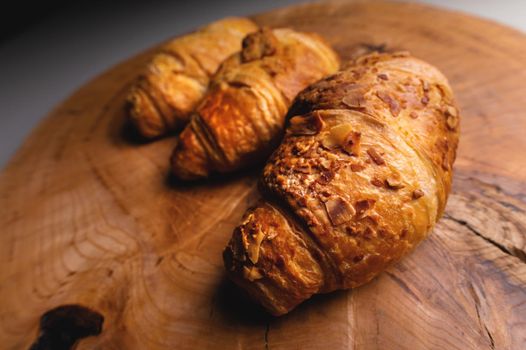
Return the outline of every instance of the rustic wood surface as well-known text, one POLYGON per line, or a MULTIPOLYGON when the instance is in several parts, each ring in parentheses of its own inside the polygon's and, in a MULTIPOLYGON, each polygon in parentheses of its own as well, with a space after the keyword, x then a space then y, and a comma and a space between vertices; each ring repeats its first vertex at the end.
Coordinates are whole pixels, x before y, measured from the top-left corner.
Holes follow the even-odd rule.
POLYGON ((343 3, 304 5, 255 16, 257 23, 315 31, 326 37, 344 58, 370 46, 407 50, 439 67, 450 78, 462 112, 462 133, 453 189, 445 215, 432 234, 414 253, 363 288, 315 297, 284 317, 274 319, 249 302, 224 278, 221 252, 243 212, 256 199, 255 180, 258 170, 232 177, 184 187, 168 177, 168 157, 174 142, 173 137, 149 144, 137 143, 124 125, 123 103, 125 91, 151 52, 144 53, 115 67, 88 83, 52 112, 30 136, 0 176, 0 347, 4 349, 28 349, 38 336, 40 316, 58 306, 72 304, 84 306, 104 317, 101 334, 80 340, 77 349, 321 349, 526 349, 526 35, 494 23, 415 4, 352 1, 343 3))

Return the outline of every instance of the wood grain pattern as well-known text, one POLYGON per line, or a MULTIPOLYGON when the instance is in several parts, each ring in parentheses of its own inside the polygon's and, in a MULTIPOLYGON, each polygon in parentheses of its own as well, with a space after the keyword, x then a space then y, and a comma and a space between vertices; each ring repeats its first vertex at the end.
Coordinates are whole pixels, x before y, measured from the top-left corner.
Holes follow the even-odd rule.
POLYGON ((136 143, 124 127, 123 104, 126 90, 152 52, 144 53, 115 67, 88 83, 53 111, 30 136, 0 176, 0 342, 5 349, 28 349, 37 337, 40 315, 60 305, 78 304, 104 315, 102 334, 80 340, 77 349, 194 349, 198 348, 293 349, 518 349, 526 347, 526 114, 526 38, 523 34, 490 22, 415 4, 354 1, 342 3, 304 5, 255 16, 257 23, 315 31, 326 37, 345 58, 369 45, 408 50, 440 68, 450 79, 462 112, 462 133, 453 190, 445 215, 432 234, 414 253, 363 288, 314 297, 290 314, 276 320, 246 300, 225 278, 220 254, 245 208, 256 200, 255 181, 259 169, 232 177, 184 187, 168 178, 168 159, 174 139, 147 144, 136 143))

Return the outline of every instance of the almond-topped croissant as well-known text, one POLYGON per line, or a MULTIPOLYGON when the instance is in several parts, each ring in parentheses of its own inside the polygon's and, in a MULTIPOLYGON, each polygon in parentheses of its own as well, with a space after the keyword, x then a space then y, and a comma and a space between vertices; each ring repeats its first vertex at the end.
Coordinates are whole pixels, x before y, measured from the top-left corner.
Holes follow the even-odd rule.
POLYGON ((236 170, 264 160, 276 146, 283 133, 286 113, 296 94, 310 84, 329 74, 334 73, 340 64, 337 55, 318 35, 298 32, 290 29, 263 29, 246 37, 243 41, 243 50, 226 60, 212 79, 209 90, 197 109, 190 122, 180 135, 177 145, 172 156, 172 166, 174 174, 181 179, 193 179, 206 177, 213 173, 224 173, 236 170))
POLYGON ((174 39, 162 46, 160 52, 154 56, 147 66, 144 72, 132 87, 128 95, 129 115, 141 135, 147 138, 157 137, 181 127, 188 121, 190 114, 204 95, 208 86, 210 78, 215 72, 223 60, 241 49, 241 41, 249 33, 256 31, 259 27, 247 18, 227 18, 212 23, 193 33, 174 39))
POLYGON ((283 142, 273 154, 264 169, 261 186, 265 199, 245 214, 242 224, 236 229, 224 253, 225 266, 231 278, 274 315, 284 314, 314 294, 356 287, 368 282, 388 266, 405 255, 424 239, 443 212, 452 181, 452 171, 459 135, 459 116, 448 81, 436 68, 405 53, 368 55, 360 58, 344 70, 313 85, 300 93, 290 111, 291 118, 283 142))

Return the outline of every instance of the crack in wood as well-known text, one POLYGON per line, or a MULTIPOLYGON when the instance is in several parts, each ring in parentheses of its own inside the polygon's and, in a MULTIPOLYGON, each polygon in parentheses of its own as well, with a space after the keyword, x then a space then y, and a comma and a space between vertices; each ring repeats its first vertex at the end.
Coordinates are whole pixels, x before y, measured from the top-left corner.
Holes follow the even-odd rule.
POLYGON ((270 349, 269 345, 268 340, 270 329, 270 323, 268 320, 266 323, 266 327, 264 337, 265 346, 265 350, 269 350, 270 349))
POLYGON ((473 299, 475 307, 475 309, 478 321, 480 328, 487 334, 489 342, 490 347, 494 350, 495 348, 495 344, 494 339, 486 323, 482 317, 481 319, 480 312, 480 298, 479 298, 471 281, 470 281, 468 285, 470 293, 473 299))
POLYGON ((507 255, 514 257, 518 259, 523 263, 526 263, 526 258, 519 252, 511 251, 503 245, 488 237, 483 234, 476 229, 466 221, 462 219, 456 218, 449 214, 445 213, 444 216, 445 219, 448 219, 466 228, 471 232, 480 237, 487 242, 494 246, 507 255))
POLYGON ((491 333, 485 323, 484 326, 484 327, 487 334, 489 338, 490 342, 491 349, 495 350, 495 343, 493 337, 491 333))

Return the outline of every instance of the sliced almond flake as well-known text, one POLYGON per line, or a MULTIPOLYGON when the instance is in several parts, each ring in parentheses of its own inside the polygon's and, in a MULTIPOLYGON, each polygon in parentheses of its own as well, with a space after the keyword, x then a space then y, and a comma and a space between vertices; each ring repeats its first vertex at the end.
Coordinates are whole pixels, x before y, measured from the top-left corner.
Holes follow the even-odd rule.
POLYGON ((342 103, 351 108, 360 108, 365 106, 366 102, 363 92, 359 90, 355 90, 357 91, 352 91, 345 96, 342 100, 342 103))
POLYGON ((415 199, 415 200, 420 198, 424 196, 424 192, 420 189, 415 189, 417 190, 414 190, 412 194, 412 198, 415 199))
POLYGON ((306 164, 302 165, 301 165, 294 167, 294 171, 304 174, 310 174, 312 171, 309 165, 304 165, 306 164))
POLYGON ((367 151, 367 153, 371 158, 377 165, 384 165, 386 164, 385 161, 376 149, 371 147, 367 151))
POLYGON ((314 135, 319 133, 323 128, 324 123, 319 113, 315 112, 311 114, 306 116, 296 116, 290 119, 289 124, 287 131, 288 134, 297 135, 314 135))
POLYGON ((429 90, 429 83, 427 81, 423 80, 422 82, 423 90, 424 92, 428 92, 429 90))
POLYGON ((325 208, 331 223, 335 226, 345 223, 351 220, 356 212, 353 206, 341 197, 333 197, 325 202, 325 208))
POLYGON ((448 105, 446 108, 445 112, 446 114, 447 115, 455 117, 458 116, 458 112, 456 108, 454 106, 448 105))
POLYGON ((387 81, 389 79, 387 74, 381 73, 382 74, 378 74, 377 76, 379 79, 387 81))
POLYGON ((442 161, 442 167, 444 170, 449 171, 449 163, 447 155, 445 155, 442 161))
POLYGON ((250 34, 245 37, 242 42, 241 58, 243 62, 248 62, 260 59, 266 56, 270 56, 276 53, 278 44, 278 40, 273 33, 271 29, 268 28, 264 28, 259 31, 250 34))
POLYGON ((372 199, 363 199, 358 201, 357 201, 354 206, 355 209, 357 214, 361 216, 364 213, 373 207, 376 202, 376 200, 372 199))
POLYGON ((321 141, 323 146, 328 149, 332 149, 340 147, 343 147, 345 141, 348 134, 350 134, 352 130, 352 124, 341 124, 331 128, 321 141))
POLYGON ((384 187, 384 182, 381 180, 377 178, 373 178, 370 182, 371 182, 371 184, 377 187, 384 187))
POLYGON ((268 240, 272 240, 278 235, 278 231, 276 230, 271 230, 267 235, 265 239, 268 240))
POLYGON ((386 92, 382 91, 377 91, 377 95, 383 102, 387 104, 390 110, 392 115, 396 117, 399 115, 401 109, 399 104, 397 100, 391 96, 386 92))
POLYGON ((262 230, 258 227, 256 232, 252 235, 251 236, 251 242, 247 248, 247 254, 250 261, 254 264, 256 264, 259 258, 260 250, 261 243, 265 237, 265 235, 262 230))
POLYGON ((392 174, 386 178, 385 182, 389 188, 397 190, 402 188, 405 186, 404 185, 401 180, 399 175, 397 174, 392 174))
POLYGON ((251 282, 263 278, 263 276, 258 268, 254 267, 255 266, 249 267, 244 266, 243 269, 243 277, 251 282))
POLYGON ((365 165, 364 165, 361 163, 354 163, 350 165, 350 167, 353 172, 357 172, 361 171, 365 169, 365 165))
POLYGON ((356 131, 350 131, 352 132, 348 133, 345 139, 342 147, 344 151, 351 155, 355 156, 359 156, 360 152, 360 147, 361 133, 356 131))
POLYGON ((320 172, 320 176, 315 180, 320 184, 326 184, 330 183, 332 179, 333 179, 335 174, 333 170, 327 169, 328 170, 323 170, 320 172))
POLYGON ((448 115, 446 118, 446 124, 449 130, 455 130, 458 124, 458 118, 452 115, 448 115))
POLYGON ((425 95, 421 98, 421 102, 423 105, 427 105, 429 102, 429 97, 426 95, 425 95))

